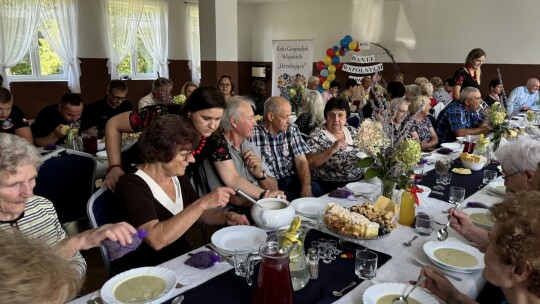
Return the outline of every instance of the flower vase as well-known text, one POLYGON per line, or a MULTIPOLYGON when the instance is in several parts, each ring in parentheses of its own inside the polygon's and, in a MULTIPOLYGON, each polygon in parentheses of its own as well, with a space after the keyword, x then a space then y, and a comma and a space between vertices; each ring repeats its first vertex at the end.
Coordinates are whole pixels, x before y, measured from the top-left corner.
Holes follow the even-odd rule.
POLYGON ((381 178, 381 194, 386 197, 390 199, 392 199, 393 194, 393 190, 394 190, 397 182, 391 179, 387 179, 381 178))
POLYGON ((497 131, 493 133, 493 152, 495 152, 498 148, 503 135, 503 132, 497 132, 497 131))

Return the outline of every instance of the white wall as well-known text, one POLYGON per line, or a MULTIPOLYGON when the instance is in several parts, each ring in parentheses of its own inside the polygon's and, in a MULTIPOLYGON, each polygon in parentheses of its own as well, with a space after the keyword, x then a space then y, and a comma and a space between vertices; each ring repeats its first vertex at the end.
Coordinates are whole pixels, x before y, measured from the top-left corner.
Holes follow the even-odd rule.
POLYGON ((325 50, 334 45, 339 45, 339 40, 349 33, 355 40, 378 42, 387 47, 394 53, 397 62, 432 63, 461 63, 472 48, 481 47, 487 52, 487 63, 530 64, 540 64, 540 42, 536 30, 540 25, 537 0, 508 1, 504 0, 355 0, 295 0, 290 2, 268 3, 253 5, 251 16, 254 21, 252 25, 252 61, 271 61, 272 40, 289 39, 314 39, 315 50, 314 61, 321 60, 325 55, 325 50))
POLYGON ((238 17, 238 61, 252 61, 252 13, 255 5, 247 4, 239 2, 237 7, 238 11, 237 15, 238 17))

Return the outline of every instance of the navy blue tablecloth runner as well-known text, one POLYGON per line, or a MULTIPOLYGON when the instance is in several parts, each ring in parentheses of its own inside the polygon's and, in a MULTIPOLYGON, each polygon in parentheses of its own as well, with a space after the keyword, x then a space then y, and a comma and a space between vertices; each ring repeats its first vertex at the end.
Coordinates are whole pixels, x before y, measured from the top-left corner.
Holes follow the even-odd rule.
MULTIPOLYGON (((332 303, 338 299, 332 295, 332 290, 338 290, 346 286, 353 281, 359 283, 363 281, 357 277, 354 271, 355 258, 342 258, 338 256, 336 260, 332 261, 329 265, 320 261, 319 266, 319 279, 309 280, 307 286, 295 293, 295 303, 317 304, 318 303, 332 303)), ((253 278, 254 283, 252 287, 248 286, 245 279, 234 275, 234 268, 212 279, 193 289, 189 290, 184 293, 185 299, 183 304, 198 303, 233 303, 237 304, 248 303, 252 303, 252 294, 257 280, 258 268, 257 266, 253 278)), ((312 229, 308 233, 305 240, 306 248, 306 253, 310 243, 321 238, 338 240, 338 238, 317 230, 312 229)), ((378 256, 378 266, 380 267, 386 263, 391 257, 390 255, 375 251, 378 256)), ((348 250, 338 245, 338 248, 345 253, 351 253, 354 257, 354 251, 348 250)), ((172 303, 170 300, 164 303, 172 303)))
MULTIPOLYGON (((499 172, 497 166, 501 163, 493 163, 493 162, 487 165, 484 169, 477 171, 472 171, 472 174, 468 175, 461 175, 453 172, 452 180, 450 185, 445 185, 445 190, 441 191, 437 190, 433 188, 436 184, 436 171, 434 170, 429 171, 419 184, 427 186, 433 190, 430 195, 429 196, 440 200, 448 202, 449 196, 450 186, 456 186, 465 188, 465 196, 466 198, 470 196, 479 190, 477 187, 482 184, 483 174, 484 170, 493 170, 499 172), (434 191, 444 192, 444 195, 437 194, 433 192, 434 191)), ((454 160, 451 168, 464 168, 460 159, 454 160)))

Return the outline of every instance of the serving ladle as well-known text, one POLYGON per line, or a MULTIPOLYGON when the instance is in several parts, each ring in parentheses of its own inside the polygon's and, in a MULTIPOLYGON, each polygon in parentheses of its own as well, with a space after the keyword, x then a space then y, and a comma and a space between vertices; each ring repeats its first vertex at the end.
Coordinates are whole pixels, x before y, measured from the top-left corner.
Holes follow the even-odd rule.
POLYGON ((408 300, 407 300, 409 296, 416 288, 419 285, 426 279, 425 275, 421 274, 418 278, 417 282, 416 283, 410 291, 404 296, 400 296, 394 299, 392 303, 393 304, 408 304, 408 300))
POLYGON ((259 206, 259 207, 264 209, 264 208, 260 203, 259 205, 258 201, 252 198, 248 195, 242 191, 238 189, 235 189, 235 191, 236 193, 244 198, 253 204, 259 206))
MULTIPOLYGON (((437 234, 437 238, 439 241, 443 241, 447 239, 448 235, 448 231, 447 230, 450 224, 452 217, 452 216, 448 215, 449 219, 445 226, 439 230, 438 230, 437 234)), ((456 205, 455 210, 458 210, 460 207, 461 206, 461 202, 457 202, 456 205)))

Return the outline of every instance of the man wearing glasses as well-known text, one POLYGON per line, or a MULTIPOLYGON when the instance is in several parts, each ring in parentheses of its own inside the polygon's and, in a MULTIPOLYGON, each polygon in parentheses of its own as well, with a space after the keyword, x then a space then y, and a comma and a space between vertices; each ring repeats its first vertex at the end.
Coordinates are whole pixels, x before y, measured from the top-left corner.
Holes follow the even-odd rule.
POLYGON ((117 114, 133 110, 131 102, 126 99, 128 88, 126 82, 122 80, 111 80, 107 89, 107 95, 101 99, 89 104, 86 110, 87 112, 88 126, 97 127, 98 133, 98 137, 101 138, 105 135, 105 127, 109 119, 117 114))
POLYGON ((480 91, 476 88, 472 87, 467 87, 462 90, 459 97, 459 100, 451 102, 447 107, 442 110, 437 120, 437 127, 436 131, 441 143, 450 142, 454 142, 456 138, 461 136, 485 134, 489 133, 491 129, 486 123, 479 118, 477 111, 479 110, 482 100, 480 91))

